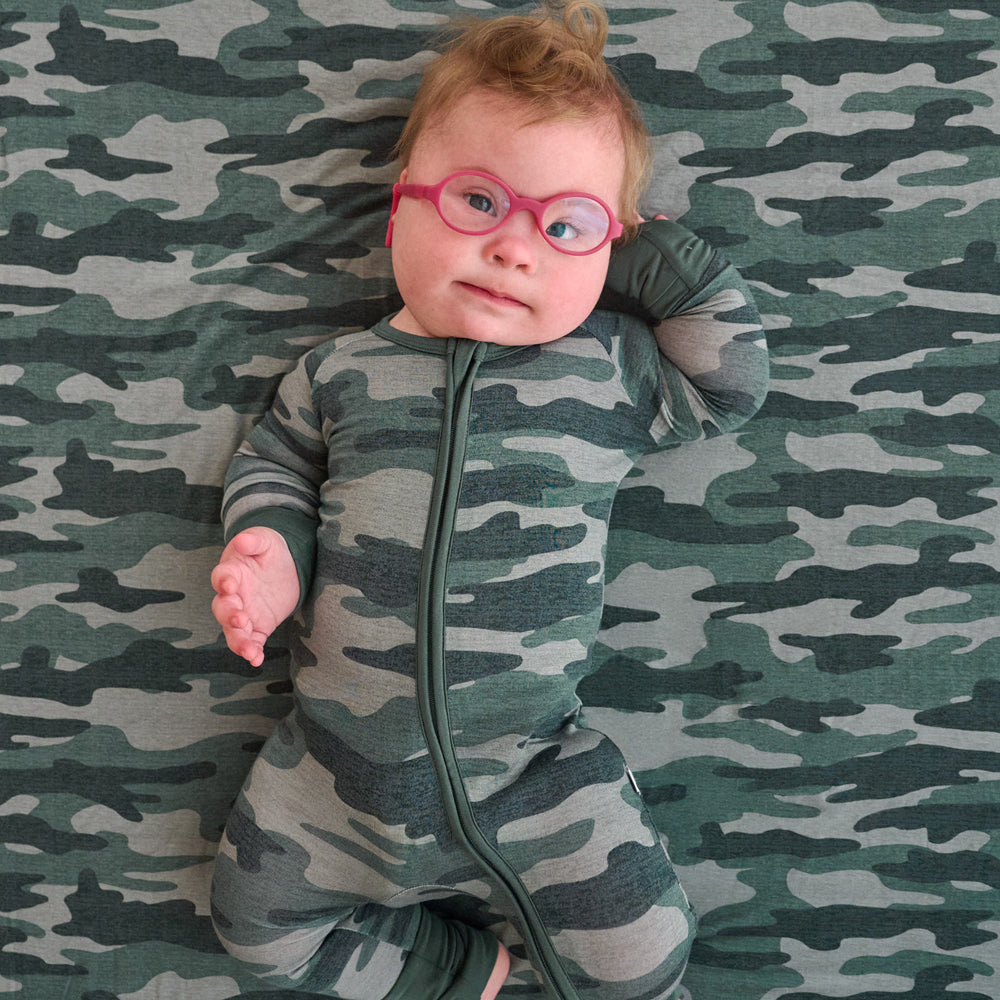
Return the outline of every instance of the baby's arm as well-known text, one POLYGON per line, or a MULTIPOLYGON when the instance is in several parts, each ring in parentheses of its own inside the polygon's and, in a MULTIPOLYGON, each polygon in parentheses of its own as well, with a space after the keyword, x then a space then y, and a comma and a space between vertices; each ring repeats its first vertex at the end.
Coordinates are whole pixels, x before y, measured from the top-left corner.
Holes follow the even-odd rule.
POLYGON ((210 580, 216 593, 212 606, 230 649, 256 666, 263 662, 263 645, 276 626, 293 613, 310 589, 314 565, 320 489, 327 476, 326 449, 312 395, 314 362, 308 353, 280 384, 274 404, 237 451, 227 471, 222 516, 228 542, 210 580))
POLYGON ((664 441, 686 440, 728 432, 746 421, 761 405, 768 389, 769 365, 763 328, 749 289, 736 268, 711 246, 676 222, 660 219, 644 223, 637 237, 612 253, 605 292, 599 306, 640 316, 651 325, 661 357, 661 387, 664 403, 662 412, 668 426, 664 441))
POLYGON ((255 666, 260 666, 264 658, 264 644, 273 631, 297 607, 300 591, 299 574, 283 535, 273 529, 260 526, 247 528, 236 535, 224 550, 210 578, 216 595, 212 603, 212 611, 222 628, 229 648, 255 666))

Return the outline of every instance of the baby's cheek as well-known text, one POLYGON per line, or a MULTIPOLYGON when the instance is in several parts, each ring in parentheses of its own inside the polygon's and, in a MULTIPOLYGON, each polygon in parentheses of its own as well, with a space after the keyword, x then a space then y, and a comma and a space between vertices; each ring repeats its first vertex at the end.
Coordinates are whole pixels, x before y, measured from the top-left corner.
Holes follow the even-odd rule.
POLYGON ((568 332, 578 327, 593 311, 602 292, 607 271, 606 262, 604 267, 596 267, 590 266, 580 269, 580 273, 567 278, 560 284, 560 298, 562 302, 561 310, 568 332))

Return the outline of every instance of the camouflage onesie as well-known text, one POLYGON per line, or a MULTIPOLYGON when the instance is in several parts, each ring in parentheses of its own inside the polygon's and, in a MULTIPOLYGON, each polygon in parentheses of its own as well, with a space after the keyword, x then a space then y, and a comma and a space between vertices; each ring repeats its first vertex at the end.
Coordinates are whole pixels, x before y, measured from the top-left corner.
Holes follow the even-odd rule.
MULTIPOLYGON (((576 692, 601 620, 605 540, 615 491, 640 454, 733 428, 757 410, 767 386, 767 358, 756 310, 736 270, 680 225, 657 221, 613 257, 606 310, 557 342, 521 347, 411 336, 382 321, 369 331, 341 336, 309 352, 281 386, 274 406, 242 446, 229 470, 224 508, 228 537, 255 523, 280 529, 296 557, 305 596, 292 642, 294 709, 267 741, 237 801, 220 848, 213 889, 213 917, 225 946, 283 988, 364 1000, 477 997, 495 959, 496 941, 483 929, 509 921, 525 942, 511 953, 528 960, 551 998, 617 1000, 671 997, 687 960, 694 923, 687 901, 618 748, 606 736, 579 724, 576 692)), ((528 971, 519 996, 540 990, 528 971)))

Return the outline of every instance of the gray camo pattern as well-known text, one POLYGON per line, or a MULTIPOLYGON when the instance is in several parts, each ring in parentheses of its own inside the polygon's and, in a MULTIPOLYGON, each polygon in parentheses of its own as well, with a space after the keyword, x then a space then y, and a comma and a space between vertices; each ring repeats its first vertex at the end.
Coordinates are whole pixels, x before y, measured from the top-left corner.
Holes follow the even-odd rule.
MULTIPOLYGON (((997 0, 612 3, 611 55, 641 103, 657 146, 658 172, 647 201, 723 249, 751 283, 772 347, 772 390, 761 412, 739 432, 671 451, 628 480, 613 509, 599 669, 581 687, 589 721, 623 746, 700 921, 684 989, 696 1000, 990 1000, 1000 992, 1000 785, 997 500, 1000 199, 996 198, 1000 33, 997 0)), ((26 1000, 281 1000, 221 951, 208 918, 208 876, 226 815, 263 741, 289 707, 287 635, 279 636, 261 674, 226 654, 209 611, 208 573, 221 548, 220 489, 228 459, 298 356, 324 338, 367 328, 395 305, 382 238, 394 171, 387 157, 426 59, 429 33, 459 4, 300 0, 195 0, 179 3, 25 0, 0 10, 0 653, 3 707, 0 990, 26 1000)), ((477 5, 500 13, 522 7, 507 1, 477 5)))

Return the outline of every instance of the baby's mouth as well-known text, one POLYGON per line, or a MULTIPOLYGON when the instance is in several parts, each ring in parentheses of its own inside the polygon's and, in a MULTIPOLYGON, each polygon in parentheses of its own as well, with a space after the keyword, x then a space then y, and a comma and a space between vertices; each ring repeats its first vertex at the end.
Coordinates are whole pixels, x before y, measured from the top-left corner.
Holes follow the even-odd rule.
POLYGON ((481 298, 498 305, 502 305, 526 308, 526 303, 499 290, 466 282, 459 283, 467 290, 481 298))

